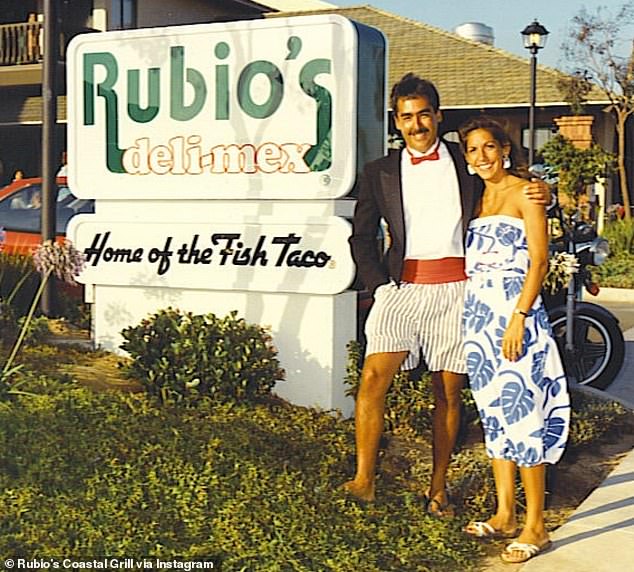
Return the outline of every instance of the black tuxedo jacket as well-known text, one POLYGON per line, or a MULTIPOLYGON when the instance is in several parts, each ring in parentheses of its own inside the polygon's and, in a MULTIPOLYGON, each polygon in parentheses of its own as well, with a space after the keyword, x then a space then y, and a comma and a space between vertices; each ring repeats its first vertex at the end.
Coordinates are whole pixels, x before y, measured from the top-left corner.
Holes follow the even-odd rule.
MULTIPOLYGON (((393 280, 399 283, 404 259, 406 231, 404 223, 404 214, 401 184, 401 151, 393 151, 386 156, 366 164, 358 183, 358 199, 354 214, 352 235, 349 240, 359 277, 366 288, 372 292, 380 285, 393 280), (380 250, 378 236, 379 222, 382 217, 388 225, 390 243, 385 256, 380 250)), ((464 233, 482 194, 483 184, 479 176, 470 176, 466 170, 466 163, 459 144, 444 141, 453 159, 459 182, 464 233)))

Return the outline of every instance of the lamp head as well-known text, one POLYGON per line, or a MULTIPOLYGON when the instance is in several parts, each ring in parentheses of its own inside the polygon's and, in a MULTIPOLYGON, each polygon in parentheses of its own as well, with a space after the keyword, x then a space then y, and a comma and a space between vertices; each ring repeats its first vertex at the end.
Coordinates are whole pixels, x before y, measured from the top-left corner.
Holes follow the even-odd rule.
POLYGON ((545 46, 547 35, 549 34, 548 30, 535 19, 530 25, 526 26, 524 30, 521 33, 523 37, 524 47, 530 50, 532 54, 534 54, 545 46))

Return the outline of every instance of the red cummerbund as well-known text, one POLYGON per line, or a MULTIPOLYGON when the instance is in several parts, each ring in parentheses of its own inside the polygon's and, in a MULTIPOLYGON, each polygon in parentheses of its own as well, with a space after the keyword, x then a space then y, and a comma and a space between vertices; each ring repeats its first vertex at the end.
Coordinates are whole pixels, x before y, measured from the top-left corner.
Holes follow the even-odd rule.
POLYGON ((466 280, 465 269, 465 260, 461 257, 447 257, 447 258, 428 260, 421 260, 405 259, 401 277, 401 281, 418 284, 436 284, 453 282, 466 280))

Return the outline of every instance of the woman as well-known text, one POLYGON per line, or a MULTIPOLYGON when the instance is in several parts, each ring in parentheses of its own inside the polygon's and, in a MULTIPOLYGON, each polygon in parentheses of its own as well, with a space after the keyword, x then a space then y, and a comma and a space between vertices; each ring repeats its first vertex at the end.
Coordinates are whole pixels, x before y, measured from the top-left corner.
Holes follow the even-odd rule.
POLYGON ((467 534, 477 537, 514 537, 517 532, 515 505, 515 473, 518 465, 526 496, 526 522, 517 539, 506 547, 501 556, 506 563, 525 562, 548 547, 550 542, 544 523, 545 463, 556 463, 564 452, 569 422, 569 401, 564 373, 542 300, 539 294, 548 263, 548 235, 544 207, 527 200, 521 190, 527 181, 511 171, 512 144, 504 129, 495 120, 482 116, 470 121, 460 129, 460 138, 470 173, 481 177, 486 185, 482 199, 468 228, 466 244, 466 272, 468 276, 463 321, 468 374, 483 426, 487 453, 491 457, 497 496, 497 511, 485 522, 471 522, 464 528, 467 534))

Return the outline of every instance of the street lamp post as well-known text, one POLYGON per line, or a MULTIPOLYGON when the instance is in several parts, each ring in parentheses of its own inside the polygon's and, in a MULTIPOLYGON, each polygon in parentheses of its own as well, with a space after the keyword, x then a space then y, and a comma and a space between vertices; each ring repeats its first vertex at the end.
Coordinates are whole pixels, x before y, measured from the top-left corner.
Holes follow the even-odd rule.
POLYGON ((523 37, 524 47, 530 51, 531 55, 531 61, 530 82, 531 92, 529 112, 529 151, 528 162, 530 166, 533 162, 535 147, 535 127, 534 123, 535 115, 536 89, 537 52, 545 46, 546 38, 549 33, 544 26, 543 26, 535 19, 532 23, 525 28, 521 33, 523 37))

